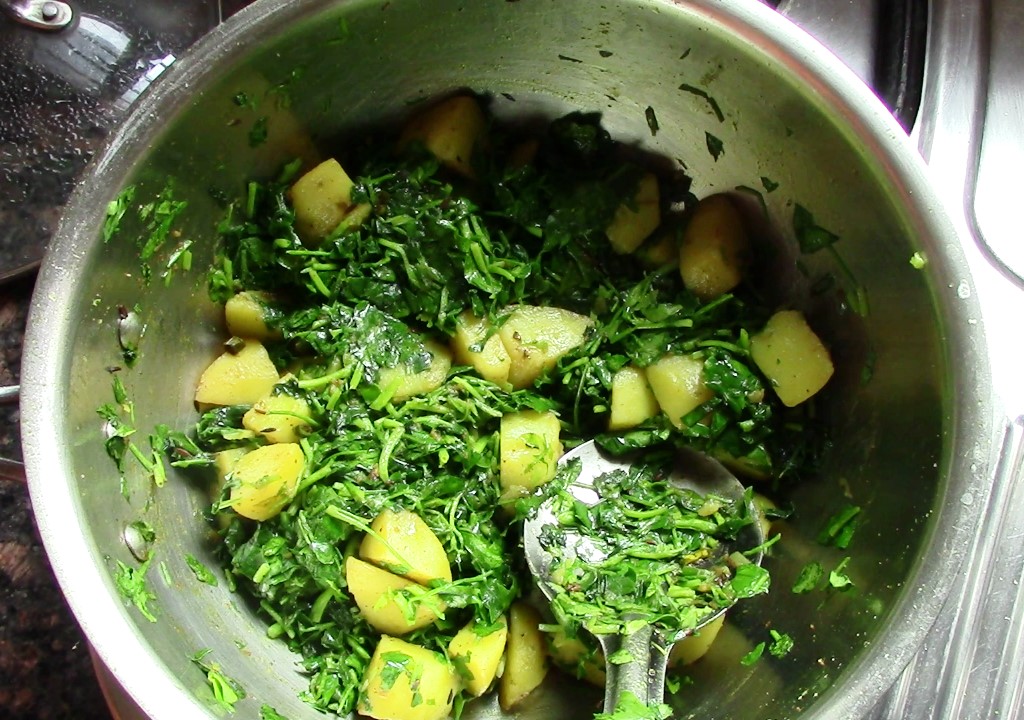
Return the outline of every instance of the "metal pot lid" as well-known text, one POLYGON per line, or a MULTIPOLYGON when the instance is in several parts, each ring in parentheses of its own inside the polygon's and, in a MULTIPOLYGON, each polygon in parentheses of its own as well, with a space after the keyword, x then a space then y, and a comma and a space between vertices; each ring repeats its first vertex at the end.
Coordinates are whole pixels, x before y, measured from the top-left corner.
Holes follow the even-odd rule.
POLYGON ((178 54, 219 22, 221 9, 218 0, 190 0, 137 3, 126 0, 85 0, 68 3, 40 0, 3 0, 0 4, 0 176, 0 282, 30 272, 38 266, 66 202, 92 156, 146 87, 173 62, 178 54))

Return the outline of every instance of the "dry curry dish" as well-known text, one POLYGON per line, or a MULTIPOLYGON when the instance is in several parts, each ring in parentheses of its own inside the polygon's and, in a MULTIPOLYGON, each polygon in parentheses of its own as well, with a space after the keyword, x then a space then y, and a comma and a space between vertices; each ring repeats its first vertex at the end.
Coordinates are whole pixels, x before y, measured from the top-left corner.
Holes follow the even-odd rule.
MULTIPOLYGON (((530 130, 499 125, 479 98, 461 94, 417 110, 396 135, 360 139, 314 167, 292 163, 272 182, 253 182, 219 225, 222 250, 210 275, 210 295, 223 306, 229 340, 201 377, 194 397, 202 415, 189 439, 171 443, 178 463, 213 466, 218 482, 211 519, 219 530, 224 568, 234 587, 255 599, 269 632, 299 654, 310 683, 303 699, 323 711, 393 720, 436 720, 459 712, 465 703, 496 689, 502 708, 511 712, 542 683, 550 665, 599 685, 605 668, 592 639, 571 623, 558 624, 531 603, 520 542, 521 520, 551 492, 562 450, 593 438, 609 453, 655 452, 681 444, 706 452, 766 490, 810 471, 822 438, 812 425, 813 398, 833 373, 828 350, 797 309, 771 306, 750 279, 758 250, 748 221, 730 196, 693 197, 687 177, 612 140, 597 115, 574 113, 530 130)), ((679 663, 696 661, 714 639, 718 623, 680 642, 674 654, 679 663)))

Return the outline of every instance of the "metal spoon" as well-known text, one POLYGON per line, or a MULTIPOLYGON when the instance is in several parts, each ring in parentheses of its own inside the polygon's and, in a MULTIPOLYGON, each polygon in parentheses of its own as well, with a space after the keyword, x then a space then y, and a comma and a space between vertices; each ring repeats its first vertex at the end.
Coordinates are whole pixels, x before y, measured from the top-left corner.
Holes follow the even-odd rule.
MULTIPOLYGON (((675 642, 706 625, 726 611, 728 606, 706 617, 694 629, 670 636, 649 624, 629 635, 595 634, 606 659, 624 649, 632 659, 619 665, 606 661, 606 675, 604 713, 613 712, 627 691, 649 706, 663 703, 668 654, 675 642)), ((745 490, 742 484, 718 462, 700 452, 684 449, 678 452, 675 470, 669 479, 676 488, 693 490, 701 495, 713 494, 731 500, 742 501, 745 490)), ((567 488, 572 496, 591 507, 601 500, 593 485, 595 479, 615 470, 629 469, 630 460, 605 454, 590 440, 567 453, 558 461, 563 464, 578 457, 581 462, 581 471, 576 481, 567 488)), ((553 556, 541 545, 540 538, 544 526, 559 524, 549 500, 524 522, 524 543, 526 559, 531 571, 548 600, 552 602, 558 590, 552 586, 553 556)), ((764 543, 764 536, 760 523, 754 522, 740 532, 735 543, 737 549, 758 548, 764 543)), ((574 552, 580 559, 595 561, 603 558, 594 556, 595 549, 581 537, 569 537, 562 553, 574 552)), ((759 566, 763 554, 759 551, 750 560, 759 566)), ((748 507, 749 516, 756 517, 756 508, 748 507)))

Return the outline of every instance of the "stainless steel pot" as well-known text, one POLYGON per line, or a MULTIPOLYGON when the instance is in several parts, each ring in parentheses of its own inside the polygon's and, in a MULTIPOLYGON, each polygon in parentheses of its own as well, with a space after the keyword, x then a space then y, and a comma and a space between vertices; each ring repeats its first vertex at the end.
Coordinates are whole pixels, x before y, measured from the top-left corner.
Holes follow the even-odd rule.
MULTIPOLYGON (((612 135, 685 164, 698 195, 778 182, 764 197, 770 219, 792 246, 792 214, 797 203, 842 239, 837 249, 871 302, 865 318, 845 308, 833 315, 829 333, 839 370, 825 418, 838 442, 820 479, 793 492, 799 511, 771 563, 775 592, 733 616, 732 642, 718 642, 677 698, 680 716, 712 718, 855 718, 871 708, 908 662, 938 615, 977 527, 981 504, 966 499, 987 497, 994 423, 991 380, 979 303, 962 245, 906 135, 858 80, 816 44, 756 2, 625 0, 597 4, 586 0, 357 0, 259 2, 211 34, 159 80, 93 167, 93 174, 75 195, 40 276, 30 321, 23 386, 24 444, 38 523, 59 580, 99 657, 150 718, 216 716, 202 672, 188 659, 202 648, 250 693, 235 716, 256 717, 263 702, 292 719, 313 714, 296 697, 306 684, 284 646, 268 639, 248 604, 225 589, 196 583, 183 560, 186 552, 204 558, 211 552, 200 514, 209 501, 203 490, 175 480, 154 491, 140 472, 129 472, 127 501, 105 451, 97 407, 111 399, 109 367, 123 364, 117 341, 119 308, 139 308, 141 360, 121 374, 134 403, 140 437, 159 421, 186 427, 195 417, 191 399, 196 379, 221 342, 218 312, 206 299, 203 269, 212 257, 213 225, 221 210, 215 197, 238 194, 246 178, 267 173, 296 150, 289 129, 308 127, 317 142, 400 117, 414 101, 463 87, 492 92, 499 117, 551 117, 571 109, 600 110, 612 135), (136 184, 135 203, 148 202, 170 180, 188 208, 175 227, 195 252, 194 271, 146 283, 130 232, 102 242, 103 211, 123 186, 136 184), (856 591, 831 597, 792 594, 788 587, 804 562, 817 558, 830 567, 844 556, 812 541, 825 518, 846 501, 863 506, 865 519, 848 554, 856 591), (167 573, 150 573, 160 621, 149 624, 119 598, 112 579, 115 561, 134 562, 122 536, 125 526, 142 517, 157 529, 156 557, 167 573), (743 668, 738 655, 769 624, 797 641, 790 657, 743 668), (251 149, 248 130, 266 115, 269 141, 251 149), (725 118, 718 119, 706 99, 679 86, 699 87, 715 99, 725 118), (707 133, 721 140, 725 150, 716 159, 707 150, 707 133), (258 100, 256 108, 234 101, 240 92, 258 100), (927 261, 920 270, 909 263, 916 252, 927 261), (647 121, 648 107, 657 115, 656 134, 647 121)), ((589 717, 591 692, 552 680, 521 717, 589 717)), ((841 271, 822 253, 804 259, 813 274, 841 271)), ((479 704, 466 713, 471 718, 492 717, 495 708, 479 704)))

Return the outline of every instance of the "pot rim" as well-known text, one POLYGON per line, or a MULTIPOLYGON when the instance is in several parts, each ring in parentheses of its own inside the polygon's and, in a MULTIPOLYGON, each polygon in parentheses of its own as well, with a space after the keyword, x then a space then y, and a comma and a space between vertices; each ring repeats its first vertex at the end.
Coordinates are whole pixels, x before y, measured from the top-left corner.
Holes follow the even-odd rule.
MULTIPOLYGON (((64 429, 51 418, 66 416, 70 362, 58 339, 72 335, 75 319, 64 298, 73 297, 80 280, 80 264, 99 240, 104 208, 169 122, 197 90, 209 87, 230 66, 245 55, 253 37, 266 38, 325 9, 317 0, 300 0, 290 3, 256 2, 198 42, 157 81, 92 163, 91 180, 82 182, 70 200, 39 275, 26 333, 22 390, 23 441, 30 492, 40 534, 58 580, 73 611, 100 659, 139 705, 152 719, 205 715, 206 709, 151 651, 113 587, 104 559, 81 522, 69 458, 56 450, 72 443, 64 429)), ((956 402, 957 398, 992 397, 984 333, 980 313, 963 247, 937 193, 931 188, 923 160, 896 121, 857 76, 810 36, 761 3, 720 0, 623 0, 641 6, 682 7, 723 26, 813 89, 823 105, 848 125, 844 129, 871 150, 883 176, 902 191, 901 200, 936 251, 928 264, 934 276, 935 305, 946 343, 945 365, 954 370, 951 387, 945 388, 947 417, 943 418, 947 442, 940 472, 945 481, 917 562, 878 636, 883 641, 865 649, 842 673, 842 693, 833 686, 807 716, 841 720, 865 715, 897 678, 940 613, 974 535, 984 502, 952 502, 950 498, 986 495, 994 419, 983 403, 956 402), (966 297, 954 290, 964 283, 972 290, 966 297)), ((338 0, 337 7, 371 0, 338 0)))

